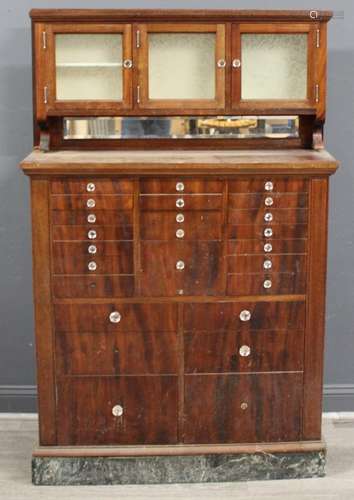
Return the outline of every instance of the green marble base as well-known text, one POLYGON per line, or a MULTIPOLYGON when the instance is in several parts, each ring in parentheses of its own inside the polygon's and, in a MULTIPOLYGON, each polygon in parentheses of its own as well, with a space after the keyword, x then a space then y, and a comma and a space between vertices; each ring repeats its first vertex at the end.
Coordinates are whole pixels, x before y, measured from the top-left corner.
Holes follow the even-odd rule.
POLYGON ((263 453, 216 454, 167 456, 109 457, 72 457, 34 456, 32 460, 32 482, 36 485, 92 485, 137 484, 189 483, 246 481, 320 477, 325 476, 325 451, 310 451, 309 452, 263 453))

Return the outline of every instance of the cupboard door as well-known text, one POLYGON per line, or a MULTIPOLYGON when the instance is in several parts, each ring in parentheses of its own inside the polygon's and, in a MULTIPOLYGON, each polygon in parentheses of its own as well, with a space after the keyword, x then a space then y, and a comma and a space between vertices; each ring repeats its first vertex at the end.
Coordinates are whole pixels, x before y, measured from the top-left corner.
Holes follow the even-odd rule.
POLYGON ((223 109, 225 102, 225 26, 221 24, 175 24, 147 24, 138 26, 139 84, 137 100, 140 108, 175 109, 208 109, 223 109))
POLYGON ((311 24, 283 24, 242 24, 233 26, 232 87, 232 105, 243 110, 275 108, 294 109, 315 107, 315 63, 314 59, 315 39, 315 26, 311 24))
MULTIPOLYGON (((86 111, 90 109, 109 110, 129 109, 132 104, 132 68, 131 25, 84 25, 54 24, 49 27, 48 34, 48 47, 50 58, 50 71, 51 75, 47 87, 48 106, 54 110, 86 111)), ((87 136, 90 132, 87 128, 86 121, 78 122, 77 127, 81 127, 77 134, 87 136)))

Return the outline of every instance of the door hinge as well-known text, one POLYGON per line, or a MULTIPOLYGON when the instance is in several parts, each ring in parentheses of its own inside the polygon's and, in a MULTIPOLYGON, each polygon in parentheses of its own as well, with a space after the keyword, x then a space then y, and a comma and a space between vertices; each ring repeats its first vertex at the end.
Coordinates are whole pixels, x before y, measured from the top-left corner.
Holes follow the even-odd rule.
POLYGON ((44 86, 43 91, 43 100, 44 104, 47 104, 48 102, 48 87, 46 86, 44 86))
POLYGON ((140 30, 137 30, 136 33, 136 48, 140 48, 140 30))
POLYGON ((46 31, 43 31, 42 34, 42 47, 45 51, 47 48, 47 35, 46 31))
POLYGON ((140 86, 139 84, 136 88, 136 101, 139 105, 140 101, 140 86))
POLYGON ((319 101, 319 84, 316 84, 315 87, 315 102, 318 103, 319 101))
POLYGON ((318 28, 316 31, 316 47, 319 48, 320 48, 320 31, 318 28))

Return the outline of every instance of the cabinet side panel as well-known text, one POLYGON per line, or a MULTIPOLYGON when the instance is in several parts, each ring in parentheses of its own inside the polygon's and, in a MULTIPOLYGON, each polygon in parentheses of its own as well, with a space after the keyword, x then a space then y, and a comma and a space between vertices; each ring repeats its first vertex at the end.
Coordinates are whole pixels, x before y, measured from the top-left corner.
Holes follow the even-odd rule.
POLYGON ((307 313, 305 341, 304 380, 303 439, 312 440, 321 439, 321 423, 322 401, 324 334, 325 322, 325 300, 327 245, 328 201, 328 178, 311 180, 309 225, 310 233, 309 245, 307 313))
POLYGON ((40 437, 40 445, 56 445, 55 390, 54 367, 54 335, 52 324, 50 274, 50 240, 48 194, 49 188, 47 180, 31 180, 32 226, 33 274, 35 324, 37 367, 38 401, 40 437))

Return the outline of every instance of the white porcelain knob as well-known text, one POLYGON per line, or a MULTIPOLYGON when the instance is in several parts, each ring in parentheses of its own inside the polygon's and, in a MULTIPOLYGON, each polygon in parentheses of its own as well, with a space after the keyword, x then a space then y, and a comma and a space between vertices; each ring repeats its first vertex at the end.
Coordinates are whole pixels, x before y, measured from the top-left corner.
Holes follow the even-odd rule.
POLYGON ((92 230, 88 231, 88 238, 91 239, 96 239, 97 235, 96 231, 95 230, 92 230))
POLYGON ((246 410, 248 408, 248 404, 246 402, 242 402, 240 406, 242 410, 246 410))
POLYGON ((93 261, 89 262, 88 267, 88 269, 91 271, 95 271, 97 269, 97 265, 96 262, 93 261))
POLYGON ((96 254, 97 250, 97 247, 94 245, 89 245, 88 249, 88 253, 92 254, 96 254))
POLYGON ((88 199, 86 204, 88 208, 94 208, 96 204, 95 200, 91 198, 89 199, 88 199))
POLYGON ((265 190, 268 191, 272 191, 274 187, 273 183, 271 181, 267 181, 264 186, 265 190))
POLYGON ((269 212, 267 212, 266 214, 265 212, 264 219, 267 222, 271 222, 273 219, 273 214, 269 212))
POLYGON ((271 269, 272 267, 272 261, 270 260, 265 260, 263 264, 263 268, 267 270, 271 269))
POLYGON ((178 229, 176 232, 176 237, 180 239, 184 237, 185 235, 185 233, 183 229, 178 229))
POLYGON ((250 320, 251 318, 251 312, 248 310, 242 310, 239 315, 240 320, 245 322, 250 320))
POLYGON ((119 323, 121 320, 121 314, 117 311, 112 311, 114 312, 110 313, 109 318, 110 322, 115 323, 119 323))
POLYGON ((89 214, 87 217, 88 224, 89 223, 95 223, 96 221, 96 215, 94 214, 89 214))
POLYGON ((266 197, 265 200, 265 202, 264 202, 266 206, 272 206, 274 202, 272 197, 266 197))
POLYGON ((185 204, 184 199, 180 198, 179 197, 176 201, 176 207, 179 208, 183 208, 185 204))
POLYGON ((176 269, 179 270, 183 270, 185 268, 185 264, 184 261, 180 260, 178 261, 177 261, 176 265, 176 269))
POLYGON ((183 182, 177 182, 176 185, 176 191, 180 192, 184 191, 185 187, 183 182))
POLYGON ((271 288, 272 286, 272 281, 270 280, 265 280, 263 284, 264 288, 267 289, 271 288))
POLYGON ((120 405, 115 405, 112 409, 112 413, 115 417, 119 417, 122 416, 124 411, 122 406, 120 405))
POLYGON ((270 228, 266 228, 264 231, 264 236, 267 237, 271 237, 273 234, 273 230, 270 228))
POLYGON ((180 223, 184 222, 184 215, 181 213, 180 213, 176 215, 176 222, 180 223))
POLYGON ((272 251, 273 247, 272 249, 272 244, 268 243, 267 242, 264 246, 264 251, 268 253, 272 251))
POLYGON ((92 183, 88 183, 86 187, 87 192, 94 192, 96 187, 94 183, 90 182, 92 183))
POLYGON ((242 345, 239 350, 239 353, 241 357, 248 357, 250 355, 251 351, 250 347, 247 345, 242 345))

